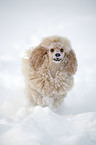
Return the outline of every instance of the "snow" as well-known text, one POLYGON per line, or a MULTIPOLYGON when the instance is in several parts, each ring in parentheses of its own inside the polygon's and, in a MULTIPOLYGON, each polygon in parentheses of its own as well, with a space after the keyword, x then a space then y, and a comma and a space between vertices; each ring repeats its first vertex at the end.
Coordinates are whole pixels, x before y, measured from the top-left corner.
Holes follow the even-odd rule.
POLYGON ((96 39, 96 10, 95 6, 96 4, 95 0, 83 1, 70 0, 68 1, 62 0, 58 1, 52 0, 46 1, 42 0, 34 2, 30 0, 26 1, 18 1, 4 0, 0 2, 0 145, 50 145, 95 145, 96 143, 96 86, 96 39), (62 105, 58 109, 53 111, 47 107, 43 108, 39 106, 32 108, 28 102, 25 96, 24 89, 24 80, 23 76, 21 72, 21 59, 26 49, 32 46, 38 45, 42 38, 42 37, 49 36, 54 34, 68 37, 71 40, 72 46, 76 53, 78 61, 78 70, 75 76, 75 83, 73 89, 69 92, 62 105))
POLYGON ((19 122, 14 122, 11 120, 7 120, 7 122, 2 121, 1 124, 2 124, 1 129, 3 132, 1 138, 1 144, 8 145, 6 144, 23 145, 27 144, 30 145, 47 145, 51 144, 60 145, 66 144, 70 145, 77 144, 92 144, 92 145, 96 143, 96 113, 87 113, 76 115, 69 116, 71 115, 69 115, 61 116, 53 112, 48 108, 42 108, 38 106, 34 109, 33 113, 26 118, 19 122))

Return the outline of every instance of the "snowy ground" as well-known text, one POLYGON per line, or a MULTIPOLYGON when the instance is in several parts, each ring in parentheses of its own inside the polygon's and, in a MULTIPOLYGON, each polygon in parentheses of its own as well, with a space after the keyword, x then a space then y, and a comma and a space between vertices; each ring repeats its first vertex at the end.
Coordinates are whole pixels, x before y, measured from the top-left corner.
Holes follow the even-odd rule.
POLYGON ((15 1, 7 0, 1 0, 0 3, 0 145, 66 145, 96 145, 96 79, 96 7, 96 0, 58 0, 60 1, 52 0, 46 1, 42 0, 38 1, 27 0, 27 1, 20 0, 15 1), (68 94, 60 108, 54 112, 47 107, 43 108, 39 106, 32 108, 26 104, 27 101, 24 94, 24 81, 23 77, 21 73, 21 58, 23 55, 25 50, 31 46, 38 45, 42 37, 49 36, 55 34, 65 36, 71 40, 73 48, 76 53, 78 61, 78 70, 75 76, 75 82, 74 87, 68 94))

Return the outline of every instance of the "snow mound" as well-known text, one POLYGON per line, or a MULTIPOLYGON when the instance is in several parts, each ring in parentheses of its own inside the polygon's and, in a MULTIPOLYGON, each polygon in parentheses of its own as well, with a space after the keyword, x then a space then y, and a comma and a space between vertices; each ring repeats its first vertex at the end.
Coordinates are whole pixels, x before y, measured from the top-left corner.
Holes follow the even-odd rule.
MULTIPOLYGON (((47 107, 43 108, 38 106, 34 108, 33 112, 22 120, 16 121, 9 119, 4 119, 0 120, 0 129, 2 133, 0 137, 0 144, 3 145, 27 145, 25 144, 32 145, 65 145, 63 144, 70 145, 95 145, 96 143, 96 112, 85 113, 77 115, 71 115, 62 116, 57 114, 52 111, 47 107)), ((25 112, 24 108, 19 110, 21 111, 19 112, 18 110, 19 115, 21 114, 22 117, 22 110, 25 112)))

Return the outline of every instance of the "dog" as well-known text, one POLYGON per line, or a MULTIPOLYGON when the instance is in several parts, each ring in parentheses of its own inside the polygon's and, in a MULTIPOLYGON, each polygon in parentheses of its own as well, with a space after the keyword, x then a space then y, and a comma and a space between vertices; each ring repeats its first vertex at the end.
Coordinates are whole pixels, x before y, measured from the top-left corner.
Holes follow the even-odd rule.
POLYGON ((72 48, 70 42, 66 37, 55 36, 51 36, 43 39, 39 45, 33 48, 33 47, 26 51, 25 55, 22 60, 22 69, 25 80, 26 88, 25 86, 26 93, 30 101, 34 106, 39 105, 43 107, 45 106, 49 106, 51 108, 58 107, 63 101, 69 90, 73 87, 74 81, 73 75, 76 73, 77 69, 77 61, 75 53, 72 48))

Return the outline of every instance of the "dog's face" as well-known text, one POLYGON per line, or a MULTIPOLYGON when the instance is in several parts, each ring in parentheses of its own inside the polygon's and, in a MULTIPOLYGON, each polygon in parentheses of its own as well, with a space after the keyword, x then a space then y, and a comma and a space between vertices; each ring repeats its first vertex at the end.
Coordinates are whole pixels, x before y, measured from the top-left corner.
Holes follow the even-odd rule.
POLYGON ((64 56, 64 48, 54 47, 53 47, 49 49, 49 60, 55 63, 59 63, 63 60, 64 56))

